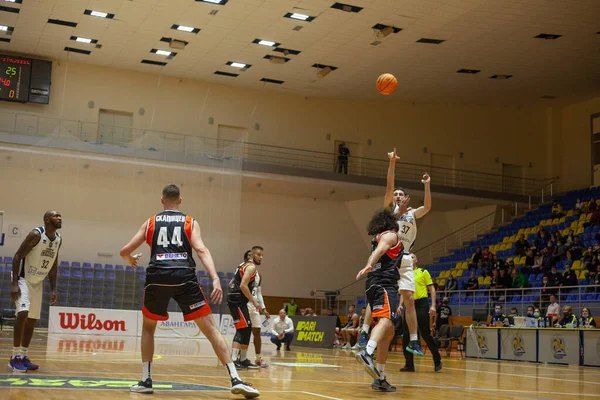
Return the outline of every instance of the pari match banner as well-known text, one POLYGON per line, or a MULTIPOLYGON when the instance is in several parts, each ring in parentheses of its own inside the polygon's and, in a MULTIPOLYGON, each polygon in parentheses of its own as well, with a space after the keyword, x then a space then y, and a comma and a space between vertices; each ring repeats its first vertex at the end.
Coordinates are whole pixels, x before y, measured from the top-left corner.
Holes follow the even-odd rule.
POLYGON ((536 357, 537 348, 536 329, 514 329, 506 328, 500 330, 501 336, 501 360, 518 360, 536 362, 536 357))
POLYGON ((580 356, 579 334, 579 330, 563 329, 539 329, 539 362, 555 363, 562 364, 573 364, 578 365, 580 356))
POLYGON ((312 317, 295 316, 290 317, 294 323, 294 338, 292 345, 322 348, 331 348, 333 344, 336 324, 336 317, 322 316, 312 317))

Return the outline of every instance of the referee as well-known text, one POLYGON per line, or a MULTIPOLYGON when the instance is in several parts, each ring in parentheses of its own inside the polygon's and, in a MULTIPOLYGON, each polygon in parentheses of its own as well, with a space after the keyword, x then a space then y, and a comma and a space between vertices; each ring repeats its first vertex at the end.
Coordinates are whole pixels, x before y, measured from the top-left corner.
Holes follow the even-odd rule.
MULTIPOLYGON (((430 316, 435 316, 436 312, 436 292, 430 275, 428 271, 422 268, 418 267, 418 261, 415 254, 411 254, 413 262, 414 276, 416 287, 416 291, 414 296, 419 332, 421 336, 425 341, 432 354, 435 367, 434 368, 435 372, 441 371, 442 367, 441 359, 438 348, 430 332, 430 316), (431 307, 429 307, 428 298, 428 292, 430 293, 432 301, 431 307)), ((415 372, 413 354, 406 350, 406 345, 404 345, 404 355, 406 362, 404 367, 399 370, 402 372, 415 372)), ((408 327, 406 323, 406 319, 403 319, 403 343, 406 344, 410 342, 408 327)), ((402 309, 402 299, 400 303, 402 309)))

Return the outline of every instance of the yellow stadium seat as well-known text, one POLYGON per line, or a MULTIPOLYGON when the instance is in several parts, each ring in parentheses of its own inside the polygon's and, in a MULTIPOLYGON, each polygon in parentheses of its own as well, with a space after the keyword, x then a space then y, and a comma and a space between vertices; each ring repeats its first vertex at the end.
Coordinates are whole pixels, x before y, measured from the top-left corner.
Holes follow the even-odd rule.
POLYGON ((487 285, 491 284, 491 276, 487 276, 484 280, 484 283, 482 284, 487 285))
POLYGON ((445 270, 440 273, 440 278, 443 278, 444 279, 448 277, 451 271, 449 270, 445 270))
POLYGON ((461 269, 465 270, 468 269, 469 265, 469 263, 467 262, 463 262, 461 269))
POLYGON ((586 215, 586 222, 589 222, 591 220, 592 214, 593 213, 589 213, 587 214, 586 215))
POLYGON ((584 227, 582 226, 580 227, 579 227, 575 233, 577 235, 584 233, 584 227))
POLYGON ((546 226, 546 220, 542 220, 539 225, 540 226, 546 226))
POLYGON ((577 228, 578 224, 578 221, 573 221, 570 226, 571 229, 577 228))
POLYGON ((478 281, 479 285, 483 285, 484 283, 484 279, 481 275, 478 279, 478 281))
POLYGON ((566 215, 566 217, 570 217, 574 215, 574 210, 569 210, 566 215))
POLYGON ((583 268, 583 267, 580 260, 577 260, 573 262, 572 267, 573 270, 579 270, 583 268))
POLYGON ((445 279, 438 279, 438 284, 440 287, 444 287, 445 283, 445 279))
POLYGON ((583 227, 586 221, 584 220, 579 220, 578 224, 578 228, 579 228, 583 227))
POLYGON ((506 259, 506 263, 510 263, 509 262, 514 260, 512 259, 514 258, 510 257, 506 259))
POLYGON ((460 270, 455 271, 455 277, 461 277, 463 274, 464 270, 460 269, 460 270))
POLYGON ((578 279, 583 280, 587 279, 587 274, 588 276, 589 271, 585 269, 582 270, 577 272, 579 273, 578 278, 578 279))
POLYGON ((566 216, 565 218, 564 216, 560 218, 559 223, 563 223, 566 222, 566 216))
POLYGON ((580 217, 576 219, 578 220, 584 220, 586 215, 587 214, 583 213, 578 216, 580 217))
POLYGON ((509 241, 510 237, 506 236, 504 237, 502 242, 505 243, 507 243, 509 241))
POLYGON ((455 266, 455 269, 460 269, 462 264, 462 262, 457 262, 455 266))
POLYGON ((524 265, 526 262, 526 256, 522 256, 520 259, 518 264, 520 265, 524 265))
POLYGON ((597 201, 596 199, 596 204, 599 205, 600 205, 600 199, 598 199, 597 201))
POLYGON ((519 229, 519 230, 517 234, 519 235, 521 235, 525 234, 525 231, 527 231, 523 228, 519 229))
POLYGON ((555 218, 553 219, 551 224, 554 225, 558 224, 559 223, 559 219, 557 218, 555 218))
POLYGON ((513 235, 512 237, 511 235, 511 239, 510 237, 509 243, 514 243, 518 240, 518 236, 517 235, 513 235))

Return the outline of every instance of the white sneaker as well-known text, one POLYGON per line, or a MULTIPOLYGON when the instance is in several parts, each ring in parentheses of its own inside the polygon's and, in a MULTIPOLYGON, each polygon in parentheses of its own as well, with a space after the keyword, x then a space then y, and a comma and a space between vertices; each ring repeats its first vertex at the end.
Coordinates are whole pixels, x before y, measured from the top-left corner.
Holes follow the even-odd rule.
POLYGON ((358 341, 354 346, 351 347, 352 350, 359 350, 360 348, 358 341))
POLYGON ((130 392, 152 394, 153 392, 152 384, 152 380, 150 379, 145 380, 147 381, 139 381, 138 384, 134 385, 130 387, 130 392))
POLYGON ((232 382, 231 394, 239 394, 243 395, 246 399, 250 399, 255 398, 260 396, 260 392, 249 384, 246 383, 238 379, 234 379, 232 382))
POLYGON ((342 345, 342 349, 351 349, 351 347, 350 343, 346 343, 343 347, 342 345))

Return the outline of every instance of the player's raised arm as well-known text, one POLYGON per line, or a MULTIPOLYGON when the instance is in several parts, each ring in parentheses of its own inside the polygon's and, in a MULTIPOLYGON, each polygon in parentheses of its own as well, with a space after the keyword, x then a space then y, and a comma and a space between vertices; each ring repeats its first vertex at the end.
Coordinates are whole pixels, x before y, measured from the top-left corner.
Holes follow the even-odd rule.
POLYGON ((146 232, 147 222, 145 222, 138 231, 128 243, 122 248, 120 252, 120 256, 130 265, 135 268, 139 259, 143 255, 140 253, 133 255, 130 254, 143 244, 146 239, 146 232))
POLYGON ((388 168, 387 177, 386 190, 384 200, 384 208, 393 207, 393 198, 395 179, 395 169, 396 161, 400 159, 397 155, 395 147, 393 152, 388 153, 389 164, 388 168))
POLYGON ((397 245, 398 241, 398 235, 394 232, 388 232, 381 236, 377 248, 371 254, 367 262, 367 266, 360 271, 359 272, 356 277, 356 280, 358 280, 364 275, 371 271, 375 263, 391 248, 397 245))
POLYGON ((431 209, 432 205, 431 196, 431 190, 430 188, 431 178, 426 172, 423 176, 422 182, 424 185, 425 190, 424 199, 424 205, 418 208, 414 212, 415 218, 421 218, 427 214, 431 209))

